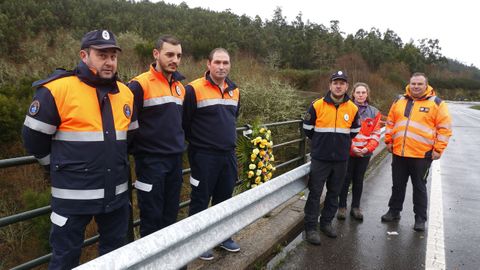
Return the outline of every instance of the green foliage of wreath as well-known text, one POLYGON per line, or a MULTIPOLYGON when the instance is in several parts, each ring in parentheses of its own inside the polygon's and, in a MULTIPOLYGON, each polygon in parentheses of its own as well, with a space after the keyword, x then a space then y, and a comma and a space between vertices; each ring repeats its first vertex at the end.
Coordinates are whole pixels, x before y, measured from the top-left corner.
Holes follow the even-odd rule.
POLYGON ((241 165, 241 178, 245 180, 244 183, 246 188, 248 189, 256 187, 270 180, 272 177, 276 169, 273 163, 275 159, 273 152, 273 145, 272 134, 270 130, 264 126, 261 126, 256 120, 251 127, 251 133, 239 138, 237 144, 237 154, 239 162, 241 165))

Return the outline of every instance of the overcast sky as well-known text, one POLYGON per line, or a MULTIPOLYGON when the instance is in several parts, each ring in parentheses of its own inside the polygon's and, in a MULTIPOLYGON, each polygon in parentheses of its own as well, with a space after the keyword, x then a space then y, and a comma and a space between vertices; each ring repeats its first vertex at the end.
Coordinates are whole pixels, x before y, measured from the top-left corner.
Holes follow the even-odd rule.
POLYGON ((355 34, 357 30, 362 28, 368 31, 373 27, 377 28, 383 33, 388 29, 393 30, 402 40, 404 44, 412 40, 418 45, 418 40, 425 38, 439 40, 442 55, 459 61, 467 65, 473 64, 480 69, 480 15, 479 8, 474 6, 475 1, 459 0, 454 1, 446 0, 399 0, 395 1, 375 0, 336 0, 332 1, 298 0, 171 0, 163 0, 167 3, 178 4, 185 1, 190 8, 200 7, 216 11, 222 11, 229 9, 234 13, 240 15, 245 14, 253 19, 257 14, 263 19, 271 20, 276 7, 281 7, 283 15, 287 18, 287 22, 292 22, 301 11, 304 22, 309 21, 329 27, 331 20, 339 20, 341 31, 347 34, 355 34))

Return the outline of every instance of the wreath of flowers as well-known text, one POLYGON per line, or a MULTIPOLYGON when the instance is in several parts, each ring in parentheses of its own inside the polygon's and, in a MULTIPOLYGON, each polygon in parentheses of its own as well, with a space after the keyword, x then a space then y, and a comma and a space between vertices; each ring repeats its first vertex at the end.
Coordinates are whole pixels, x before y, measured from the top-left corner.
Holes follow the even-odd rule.
POLYGON ((251 134, 240 138, 237 148, 239 159, 242 165, 242 178, 247 180, 244 182, 247 189, 256 187, 270 180, 272 177, 276 169, 273 164, 275 160, 273 153, 273 142, 271 132, 267 127, 261 127, 257 124, 254 124, 251 129, 251 134))

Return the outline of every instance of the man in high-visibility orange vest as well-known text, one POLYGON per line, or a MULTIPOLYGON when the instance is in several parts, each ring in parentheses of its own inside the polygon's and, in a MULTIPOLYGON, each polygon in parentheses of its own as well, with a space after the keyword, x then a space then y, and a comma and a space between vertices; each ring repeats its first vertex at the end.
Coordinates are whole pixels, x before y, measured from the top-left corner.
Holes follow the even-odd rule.
MULTIPOLYGON (((207 63, 208 71, 201 77, 191 82, 185 87, 186 91, 184 106, 183 126, 185 131, 185 136, 188 143, 188 153, 191 170, 190 183, 192 188, 189 215, 193 215, 207 208, 211 198, 213 206, 231 198, 238 177, 235 151, 236 143, 236 121, 239 114, 240 98, 240 91, 236 84, 227 77, 231 68, 230 55, 225 48, 215 48, 210 52, 207 63)), ((230 252, 240 252, 240 247, 231 237, 221 242, 220 247, 230 252)), ((208 250, 199 257, 203 260, 210 260, 214 258, 212 250, 208 250)))
POLYGON ((408 179, 410 176, 413 187, 413 199, 415 218, 414 231, 424 231, 427 218, 427 191, 426 182, 432 160, 438 160, 446 148, 452 133, 451 126, 451 120, 446 103, 436 96, 434 89, 429 85, 427 76, 422 73, 415 73, 411 76, 409 84, 406 88, 406 93, 395 100, 390 109, 388 116, 385 137, 385 141, 388 151, 393 154, 392 161, 392 194, 389 201, 389 211, 380 218, 384 222, 389 222, 400 219, 400 212, 402 211, 408 179))
POLYGON ((306 135, 311 141, 311 170, 308 185, 309 192, 307 201, 304 208, 305 216, 304 220, 306 241, 315 245, 320 245, 320 238, 317 228, 320 211, 320 198, 324 185, 328 187, 320 219, 320 229, 327 237, 336 238, 337 234, 331 223, 339 204, 338 197, 341 191, 347 171, 347 162, 352 139, 360 130, 358 108, 351 100, 347 94, 348 86, 348 78, 345 72, 337 71, 330 76, 329 90, 324 97, 313 101, 304 117, 303 128, 306 135))
POLYGON ((149 70, 133 78, 128 85, 135 97, 135 107, 138 114, 139 128, 132 145, 132 152, 135 158, 135 171, 138 178, 135 182, 137 193, 138 206, 140 210, 140 233, 142 237, 175 223, 177 218, 182 181, 182 156, 184 149, 184 133, 182 126, 183 100, 186 92, 181 82, 184 78, 177 70, 181 61, 182 53, 181 41, 170 35, 162 35, 157 41, 152 53, 156 61, 150 65, 149 70))
POLYGON ((47 79, 35 82, 36 91, 26 116, 22 133, 25 146, 28 152, 34 155, 51 175, 51 222, 50 243, 52 247, 52 256, 48 269, 71 269, 78 266, 86 227, 93 217, 98 225, 99 239, 99 254, 102 255, 122 246, 125 242, 127 233, 129 212, 128 179, 129 167, 127 149, 131 131, 136 130, 138 126, 133 108, 134 98, 128 87, 119 81, 117 75, 117 56, 120 49, 113 34, 107 30, 95 30, 85 34, 81 41, 80 62, 73 71, 57 70, 47 79))

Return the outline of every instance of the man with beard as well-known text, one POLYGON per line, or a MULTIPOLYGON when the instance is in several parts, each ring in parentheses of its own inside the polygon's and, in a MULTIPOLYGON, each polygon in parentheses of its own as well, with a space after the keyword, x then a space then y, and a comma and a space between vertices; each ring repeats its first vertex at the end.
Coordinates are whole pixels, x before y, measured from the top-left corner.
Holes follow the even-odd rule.
POLYGON ((185 92, 184 87, 180 81, 185 78, 177 71, 182 55, 182 48, 179 40, 173 36, 165 35, 159 38, 153 51, 154 62, 148 71, 132 79, 128 85, 134 94, 135 98, 135 105, 138 111, 139 130, 133 143, 133 153, 135 160, 135 169, 137 177, 135 184, 140 212, 140 233, 142 237, 175 223, 179 209, 179 199, 182 181, 182 154, 184 150, 184 133, 182 127, 182 109, 185 92))
POLYGON ((358 133, 360 126, 357 106, 352 102, 346 93, 348 89, 348 77, 343 71, 338 71, 330 76, 329 92, 322 98, 313 101, 304 118, 303 127, 306 134, 311 141, 311 170, 308 183, 309 193, 305 208, 305 231, 306 241, 315 245, 320 245, 320 238, 317 228, 320 206, 320 197, 322 193, 324 184, 326 183, 327 191, 320 219, 320 229, 327 237, 337 238, 336 230, 332 227, 331 222, 338 208, 338 197, 343 185, 347 169, 347 162, 352 138, 358 133))
POLYGON ((78 266, 86 227, 93 217, 98 225, 99 239, 99 255, 103 255, 123 245, 126 239, 129 213, 127 136, 139 126, 133 111, 133 95, 129 89, 117 79, 117 58, 119 49, 114 34, 107 30, 95 30, 85 34, 82 40, 80 54, 81 62, 73 71, 57 70, 47 79, 35 82, 33 86, 37 88, 24 123, 22 134, 25 146, 49 172, 51 177, 51 222, 50 243, 52 247, 52 256, 48 269, 71 269, 78 266))

